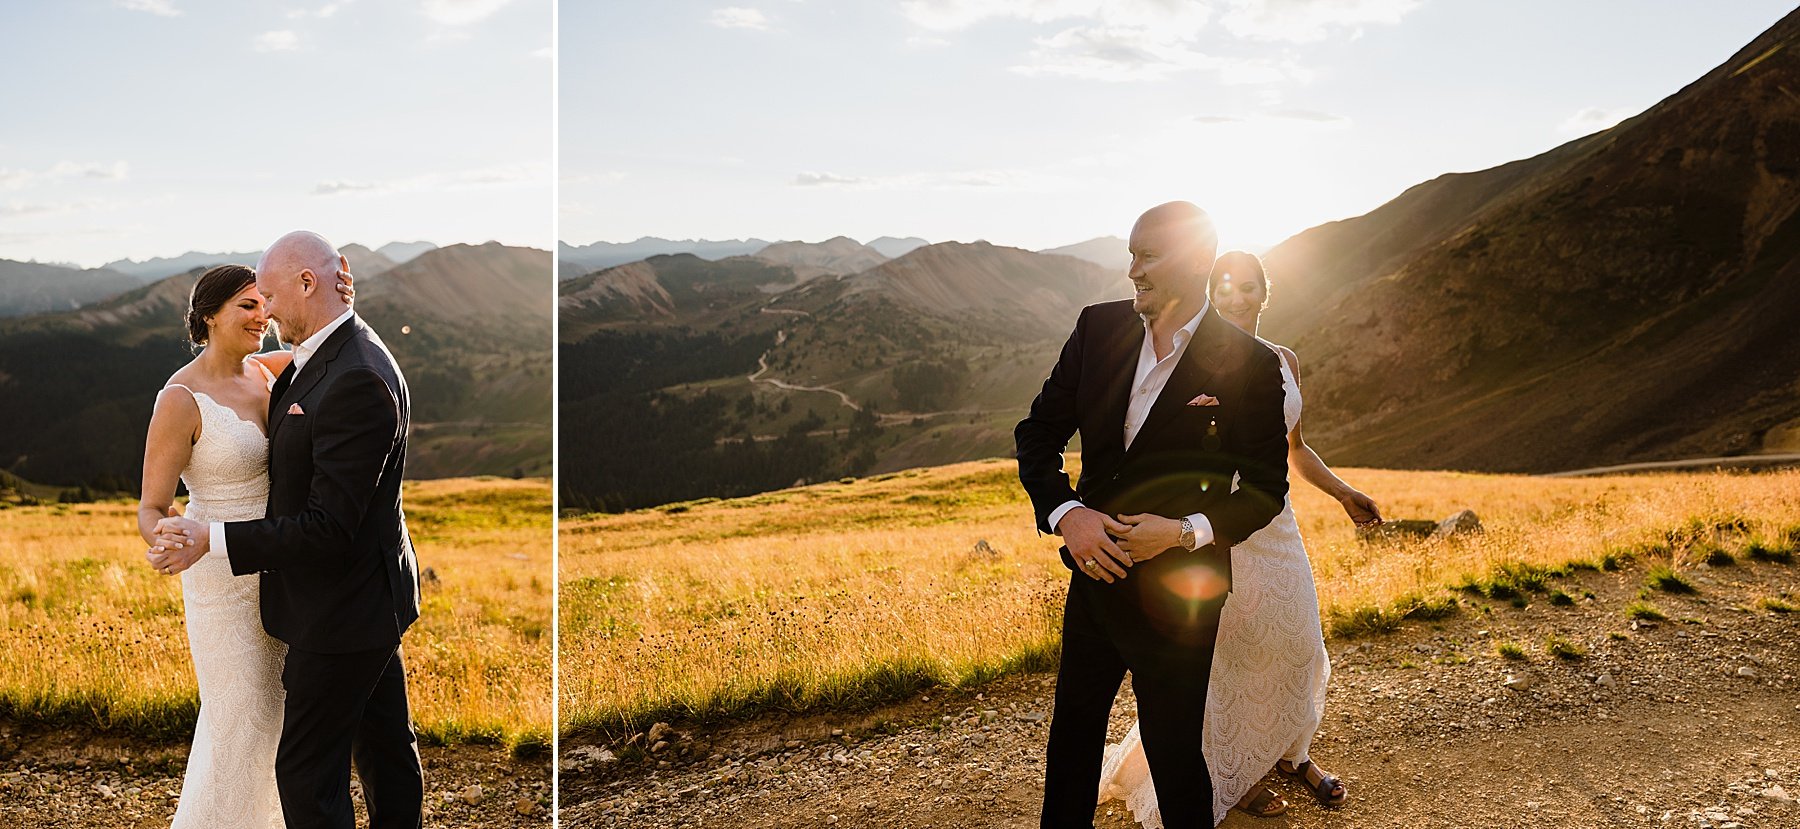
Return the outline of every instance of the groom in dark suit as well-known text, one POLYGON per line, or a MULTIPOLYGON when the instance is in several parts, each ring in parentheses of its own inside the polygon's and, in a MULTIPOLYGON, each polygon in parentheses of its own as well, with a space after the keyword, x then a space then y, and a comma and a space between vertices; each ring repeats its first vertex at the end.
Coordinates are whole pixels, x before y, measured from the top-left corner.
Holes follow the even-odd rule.
POLYGON ((295 345, 293 362, 272 387, 268 416, 270 492, 264 520, 201 525, 180 517, 165 519, 158 531, 193 539, 184 552, 195 560, 210 549, 227 550, 234 574, 261 573, 261 613, 267 634, 289 645, 282 677, 286 694, 282 732, 275 761, 277 782, 287 829, 353 829, 354 815, 348 786, 352 760, 362 783, 372 829, 416 829, 422 825, 422 772, 409 710, 400 646, 402 634, 419 616, 418 567, 402 513, 401 494, 410 409, 406 382, 380 338, 353 313, 334 286, 349 264, 325 239, 302 230, 283 237, 262 254, 256 284, 284 340, 295 345))
POLYGON ((1040 530, 1063 536, 1062 560, 1073 572, 1065 608, 1062 653, 1046 762, 1042 827, 1092 827, 1110 709, 1127 670, 1132 674, 1142 740, 1165 827, 1213 827, 1211 782, 1202 749, 1202 725, 1218 620, 1230 586, 1230 548, 1269 523, 1281 511, 1288 488, 1282 382, 1277 354, 1211 310, 1206 292, 1217 241, 1209 216, 1189 202, 1172 202, 1146 211, 1131 231, 1133 298, 1084 308, 1053 370, 1015 433, 1020 478, 1033 504, 1040 530), (1061 455, 1078 431, 1082 443, 1080 482, 1072 488, 1061 455))

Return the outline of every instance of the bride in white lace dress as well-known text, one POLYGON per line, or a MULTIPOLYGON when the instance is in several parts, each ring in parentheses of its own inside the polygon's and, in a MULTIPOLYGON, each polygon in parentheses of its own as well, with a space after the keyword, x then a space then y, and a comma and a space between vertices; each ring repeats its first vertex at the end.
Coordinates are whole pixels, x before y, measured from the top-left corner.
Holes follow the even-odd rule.
MULTIPOLYGON (((258 355, 269 326, 251 268, 229 264, 208 270, 195 284, 187 317, 188 338, 203 348, 194 360, 176 372, 158 395, 148 431, 138 523, 141 535, 153 545, 156 521, 173 513, 177 478, 186 484, 190 496, 186 514, 200 521, 262 519, 268 494, 266 419, 270 386, 292 360, 288 351, 258 355)), ((181 573, 185 619, 200 698, 200 709, 173 829, 283 829, 284 823, 275 783, 275 754, 281 731, 284 693, 280 678, 286 646, 265 634, 261 620, 258 576, 233 577, 228 559, 215 552, 181 573)), ((354 295, 348 283, 338 290, 354 295)))
MULTIPOLYGON (((1215 826, 1234 804, 1253 815, 1271 817, 1286 811, 1287 802, 1259 782, 1272 767, 1297 778, 1327 806, 1341 805, 1347 795, 1342 784, 1310 761, 1310 746, 1323 714, 1330 671, 1312 572, 1291 503, 1266 527, 1232 549, 1232 590, 1222 613, 1211 674, 1202 742, 1213 786, 1215 826)), ((1337 477, 1304 441, 1300 429, 1301 402, 1296 356, 1287 348, 1263 341, 1281 356, 1290 465, 1302 478, 1338 500, 1357 525, 1374 525, 1382 521, 1375 502, 1337 477)), ((1269 282, 1261 262, 1251 254, 1235 251, 1220 256, 1209 281, 1209 297, 1222 316, 1252 334, 1267 303, 1269 282)), ((1121 799, 1141 825, 1157 829, 1163 826, 1136 723, 1122 742, 1108 748, 1100 790, 1100 800, 1121 799)))

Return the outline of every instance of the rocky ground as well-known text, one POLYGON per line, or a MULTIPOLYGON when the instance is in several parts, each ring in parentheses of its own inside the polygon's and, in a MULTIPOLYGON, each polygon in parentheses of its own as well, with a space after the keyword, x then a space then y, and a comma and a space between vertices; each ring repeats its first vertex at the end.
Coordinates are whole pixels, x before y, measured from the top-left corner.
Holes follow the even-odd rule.
MULTIPOLYGON (((1697 595, 1650 595, 1668 619, 1636 622, 1624 612, 1644 588, 1645 568, 1583 573, 1554 583, 1575 601, 1560 607, 1535 594, 1527 607, 1465 596, 1459 615, 1372 638, 1330 642, 1334 673, 1326 719, 1313 751, 1318 762, 1345 779, 1351 800, 1343 810, 1324 811, 1292 782, 1276 784, 1294 805, 1284 817, 1262 820, 1234 811, 1227 827, 1743 827, 1800 828, 1800 613, 1773 609, 1800 602, 1800 564, 1742 562, 1690 572, 1697 595), (1565 658, 1547 652, 1553 635, 1579 650, 1565 658), (1500 654, 1503 642, 1518 645, 1520 659, 1500 654)), ((883 827, 1035 827, 1053 677, 1013 677, 972 692, 939 692, 860 714, 773 718, 708 729, 658 729, 610 744, 565 739, 562 757, 562 827, 731 827, 737 829, 813 826, 883 827)), ((1126 829, 1134 825, 1117 801, 1102 805, 1100 827, 1126 829)), ((1134 711, 1128 688, 1114 711, 1113 738, 1123 737, 1134 711)))
MULTIPOLYGON (((0 721, 0 827, 7 829, 167 829, 177 805, 187 746, 151 744, 119 736, 42 728, 0 721)), ((450 829, 550 827, 551 784, 548 758, 521 762, 488 745, 422 748, 426 785, 425 826, 450 829)), ((367 826, 366 815, 358 803, 358 826, 367 826)))

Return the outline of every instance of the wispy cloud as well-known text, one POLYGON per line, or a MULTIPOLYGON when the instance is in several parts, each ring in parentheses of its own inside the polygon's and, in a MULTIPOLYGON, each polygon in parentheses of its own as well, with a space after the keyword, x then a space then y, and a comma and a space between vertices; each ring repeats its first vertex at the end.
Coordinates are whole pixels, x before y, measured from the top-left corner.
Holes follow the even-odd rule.
POLYGON ((278 30, 266 32, 256 37, 253 42, 253 46, 256 51, 265 53, 298 51, 300 44, 300 38, 296 32, 289 30, 278 30))
POLYGON ((793 186, 804 187, 825 187, 855 185, 865 183, 867 179, 839 175, 827 172, 819 172, 805 171, 797 174, 791 182, 793 186))
POLYGON ((376 190, 382 188, 379 184, 372 182, 345 180, 325 180, 315 185, 312 191, 313 195, 328 195, 376 190))
POLYGON ((337 0, 315 8, 295 9, 289 11, 286 16, 290 19, 327 19, 333 17, 344 8, 350 5, 355 0, 337 0))
POLYGON ((316 183, 310 192, 314 195, 325 196, 348 195, 381 195, 406 192, 446 192, 549 184, 550 174, 546 164, 511 164, 377 181, 373 180, 339 179, 326 180, 316 183))
POLYGON ((744 7, 722 7, 714 10, 708 19, 711 24, 723 28, 736 28, 765 31, 769 28, 767 17, 760 10, 744 7))
POLYGON ((48 202, 22 202, 16 200, 0 203, 0 216, 15 218, 57 216, 119 207, 122 203, 116 200, 91 199, 83 200, 48 202))
MULTIPOLYGON (((1025 61, 1011 68, 1023 75, 1068 77, 1117 82, 1160 80, 1181 72, 1211 71, 1227 84, 1256 84, 1309 80, 1311 73, 1289 58, 1224 58, 1197 48, 1199 35, 1212 23, 1215 3, 1174 0, 907 0, 901 3, 901 11, 914 25, 936 32, 958 31, 992 19, 1013 19, 1042 24, 1068 20, 1072 24, 1050 35, 1035 38, 1025 61)), ((1226 0, 1223 28, 1233 37, 1258 40, 1315 41, 1345 29, 1356 36, 1366 24, 1397 22, 1423 0, 1226 0)))
POLYGON ((1284 109, 1269 112, 1268 116, 1272 118, 1326 124, 1348 124, 1351 120, 1345 116, 1317 110, 1301 109, 1284 109))
POLYGON ((1350 127, 1353 123, 1349 117, 1320 110, 1289 108, 1270 110, 1239 115, 1228 115, 1210 114, 1194 116, 1190 119, 1195 124, 1215 126, 1278 122, 1287 122, 1320 127, 1350 127))
POLYGON ((179 16, 183 13, 174 6, 170 0, 119 0, 118 5, 128 10, 142 12, 165 17, 174 17, 179 16))
POLYGON ((1249 39, 1315 43, 1342 31, 1352 38, 1360 36, 1364 27, 1371 24, 1393 25, 1422 4, 1423 0, 1230 0, 1230 8, 1219 21, 1233 35, 1249 39))
POLYGON ((128 176, 129 167, 125 161, 116 161, 111 163, 60 161, 48 168, 41 170, 32 170, 0 168, 0 190, 20 190, 39 183, 75 179, 104 180, 123 180, 128 176))
POLYGON ((1078 18, 1089 19, 1102 26, 1150 26, 1179 29, 1189 35, 1204 25, 1212 13, 1206 4, 1197 2, 1168 2, 1164 0, 907 0, 900 4, 901 12, 915 25, 938 31, 961 30, 991 19, 1015 19, 1038 23, 1078 18))
POLYGON ((1558 132, 1568 135, 1585 135, 1610 128, 1636 113, 1632 109, 1626 108, 1613 108, 1587 107, 1572 115, 1558 126, 1558 132))
POLYGON ((1163 79, 1179 73, 1200 71, 1214 73, 1223 84, 1234 85, 1264 84, 1285 81, 1309 82, 1311 73, 1290 60, 1224 57, 1207 54, 1197 49, 1192 40, 1174 30, 1128 27, 1073 27, 1035 41, 1026 61, 1011 67, 1014 72, 1028 76, 1068 77, 1111 82, 1151 81, 1163 79))
POLYGON ((554 45, 546 45, 529 53, 531 57, 552 60, 555 58, 555 49, 554 45))
POLYGON ((789 184, 796 187, 856 190, 904 190, 908 191, 1004 188, 1023 190, 1047 190, 1056 187, 1059 181, 1056 177, 1030 170, 971 170, 963 171, 915 173, 883 176, 851 176, 828 172, 807 171, 796 174, 789 184))
POLYGON ((450 26, 460 26, 475 23, 487 18, 508 4, 512 0, 422 0, 421 9, 428 18, 437 23, 450 26))

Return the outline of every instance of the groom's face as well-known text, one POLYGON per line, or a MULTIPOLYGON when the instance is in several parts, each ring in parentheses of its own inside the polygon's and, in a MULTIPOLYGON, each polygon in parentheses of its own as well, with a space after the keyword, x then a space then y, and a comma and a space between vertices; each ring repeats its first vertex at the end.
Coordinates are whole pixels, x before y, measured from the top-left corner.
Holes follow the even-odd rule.
POLYGON ((291 312, 298 303, 297 284, 293 277, 259 269, 256 280, 256 285, 263 298, 263 308, 268 318, 274 321, 278 327, 278 337, 282 342, 291 344, 290 333, 291 312))
POLYGON ((1205 249, 1192 231, 1193 225, 1186 221, 1148 221, 1148 216, 1134 225, 1129 242, 1129 251, 1132 257, 1128 277, 1134 286, 1134 311, 1154 320, 1165 311, 1204 292, 1206 275, 1211 263, 1212 251, 1205 249))

